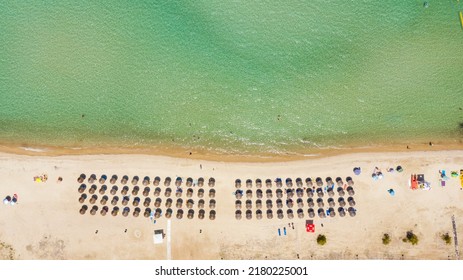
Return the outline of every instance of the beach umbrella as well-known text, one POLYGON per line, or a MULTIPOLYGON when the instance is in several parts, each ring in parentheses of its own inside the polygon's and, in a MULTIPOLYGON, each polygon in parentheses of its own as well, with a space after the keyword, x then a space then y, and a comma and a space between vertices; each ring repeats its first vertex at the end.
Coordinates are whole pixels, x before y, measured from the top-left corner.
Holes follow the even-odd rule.
POLYGON ((164 181, 164 186, 166 187, 170 186, 171 182, 171 178, 170 177, 166 177, 164 181))
POLYGON ((145 176, 142 183, 144 186, 148 186, 150 183, 150 177, 149 176, 145 176))
POLYGON ((282 186, 282 179, 280 178, 276 178, 275 183, 276 183, 276 187, 279 188, 283 187, 282 186))
POLYGON ((143 204, 145 207, 149 207, 151 202, 151 198, 147 197, 146 197, 143 204))
MULTIPOLYGON (((87 198, 87 195, 85 194, 81 194, 81 195, 78 201, 81 203, 84 203, 86 198, 87 198)), ((3 201, 4 204, 9 204, 11 200, 11 197, 9 196, 7 196, 3 201)))
POLYGON ((352 181, 352 177, 346 177, 346 181, 349 186, 353 186, 354 184, 353 179, 352 181))
POLYGON ((344 217, 346 215, 345 211, 343 207, 339 207, 338 210, 338 214, 339 212, 340 217, 344 217))
POLYGON ((244 193, 240 190, 237 190, 235 193, 236 200, 237 199, 241 199, 243 194, 244 193))
POLYGON ((103 193, 104 195, 107 189, 107 186, 106 185, 102 185, 100 188, 99 193, 103 195, 103 193))
POLYGON ((111 189, 110 193, 111 195, 115 195, 117 193, 118 189, 118 188, 115 184, 111 189))
POLYGON ((341 177, 337 177, 336 180, 337 186, 342 188, 344 184, 341 177))
POLYGON ((107 198, 109 197, 105 195, 101 198, 100 203, 100 204, 105 205, 107 202, 109 198, 107 198))
POLYGON ((150 218, 151 213, 151 209, 149 208, 145 208, 144 215, 144 217, 148 218, 149 216, 150 218))
POLYGON ((216 211, 215 210, 211 210, 209 213, 209 219, 211 220, 215 220, 216 216, 216 211))
POLYGON ((272 180, 270 179, 266 179, 265 184, 266 182, 266 187, 269 188, 273 187, 272 186, 272 180))
POLYGON ((346 205, 345 201, 343 197, 342 197, 338 198, 338 200, 339 206, 344 207, 346 205))
POLYGON ((177 177, 175 182, 175 186, 178 187, 180 187, 182 183, 182 178, 181 177, 177 177))
POLYGON ((308 198, 307 201, 307 203, 310 208, 314 207, 314 202, 312 198, 308 198))
POLYGON ((353 197, 350 197, 347 199, 349 206, 355 206, 356 205, 355 201, 353 197))
POLYGON ((272 190, 268 189, 266 191, 266 197, 268 198, 272 198, 273 197, 272 190))
POLYGON ((322 178, 318 177, 316 179, 316 184, 318 187, 322 187, 323 185, 323 183, 322 178))
POLYGON ((290 188, 293 186, 293 183, 291 178, 287 178, 285 181, 287 187, 290 188))
POLYGON ((262 201, 259 199, 257 199, 255 204, 257 209, 261 209, 262 207, 262 201))
POLYGON ((175 195, 177 198, 181 197, 181 196, 183 192, 182 188, 178 187, 177 188, 177 189, 175 193, 175 195))
POLYGON ((134 217, 138 217, 141 211, 141 209, 137 207, 134 209, 133 215, 134 217))
POLYGON ((130 178, 126 175, 124 175, 121 180, 121 184, 124 185, 126 185, 129 179, 130 178))
POLYGON ((323 208, 324 207, 324 203, 322 198, 318 198, 317 201, 317 205, 319 208, 323 208))
POLYGON ((338 187, 337 189, 338 195, 342 197, 343 196, 345 195, 344 189, 342 187, 338 187))
POLYGON ((88 177, 88 182, 89 184, 93 184, 97 179, 95 174, 91 174, 89 178, 88 177))
POLYGON ((127 217, 130 212, 130 208, 129 207, 125 207, 123 210, 122 215, 125 217, 127 217))
POLYGON ((332 208, 330 208, 327 210, 329 214, 330 217, 335 217, 336 214, 334 208, 330 207, 332 208))
POLYGON ((169 197, 166 201, 165 206, 167 208, 171 208, 173 200, 170 198, 169 197))
POLYGON ((160 208, 158 208, 155 210, 154 217, 156 219, 157 219, 161 217, 162 211, 160 208))
POLYGON ((171 208, 167 208, 166 211, 165 217, 168 219, 170 219, 172 216, 173 210, 171 208))
POLYGON ((198 185, 197 183, 198 187, 203 187, 204 183, 204 178, 200 177, 199 179, 198 177, 198 185))
POLYGON ((276 197, 278 198, 282 198, 283 196, 283 191, 281 189, 277 189, 276 192, 276 197))
POLYGON ((86 185, 85 184, 81 184, 78 189, 78 190, 79 193, 83 193, 85 191, 86 187, 86 185))
POLYGON ((138 206, 140 202, 140 198, 139 197, 135 197, 133 200, 132 206, 133 205, 134 206, 138 206))
POLYGON ((270 209, 274 206, 273 205, 272 200, 268 199, 266 202, 266 207, 270 209))
POLYGON ((98 197, 97 195, 92 195, 92 196, 89 201, 90 204, 93 204, 97 201, 98 197))
POLYGON ((327 186, 331 186, 334 185, 334 184, 331 177, 327 177, 325 180, 327 184, 327 186))
POLYGON ((252 186, 252 180, 251 179, 247 179, 246 182, 246 186, 247 188, 251 188, 252 186))
POLYGON ((284 210, 280 209, 278 210, 277 211, 277 218, 279 219, 283 219, 284 215, 283 216, 283 211, 284 210))
POLYGON ((400 165, 396 167, 396 171, 398 172, 402 172, 403 170, 403 169, 400 165))
POLYGON ((209 207, 210 209, 214 209, 216 206, 216 201, 213 199, 212 198, 209 202, 209 207))
POLYGON ((180 197, 178 200, 177 198, 176 207, 178 208, 182 208, 183 202, 183 201, 180 197))
POLYGON ((257 189, 259 190, 256 190, 256 196, 259 200, 260 199, 263 197, 263 191, 261 189, 257 189))
POLYGON ((209 192, 209 198, 214 198, 215 196, 216 191, 214 189, 210 189, 209 192))
POLYGON ((276 205, 278 209, 279 209, 283 208, 283 204, 281 199, 277 199, 276 201, 276 205))
POLYGON ((262 180, 260 179, 256 179, 256 186, 257 188, 261 188, 262 186, 262 180))
POLYGON ((327 190, 328 195, 329 197, 333 197, 334 195, 333 187, 329 187, 327 190))
POLYGON ((78 184, 79 183, 83 183, 86 177, 86 175, 85 174, 81 174, 77 179, 78 184))
POLYGON ((182 219, 183 217, 183 210, 182 209, 178 209, 177 212, 176 216, 178 220, 179 219, 182 219))
POLYGON ((291 199, 287 199, 286 201, 286 205, 288 208, 292 208, 293 206, 293 200, 291 199))
POLYGON ((187 218, 189 219, 193 219, 194 215, 194 211, 195 210, 192 209, 188 210, 187 218))
POLYGON ((312 188, 313 187, 313 183, 311 178, 309 176, 307 179, 306 177, 305 183, 306 181, 306 185, 308 188, 312 188))
POLYGON ((325 212, 323 208, 319 208, 318 210, 318 214, 320 218, 326 218, 326 216, 325 212))
POLYGON ((246 198, 250 198, 248 199, 252 198, 252 190, 247 190, 246 193, 246 198))
POLYGON ((190 177, 188 177, 186 181, 186 187, 191 187, 193 183, 193 179, 190 177))
POLYGON ((235 211, 235 218, 236 220, 240 220, 242 217, 242 212, 240 210, 236 210, 238 211, 235 211))
POLYGON ((246 209, 251 209, 252 207, 252 201, 250 200, 246 200, 246 209))
POLYGON ((193 189, 192 188, 188 188, 186 194, 187 197, 191 198, 193 195, 193 189))
POLYGON ((104 206, 100 212, 101 215, 104 216, 106 215, 109 210, 110 209, 106 206, 104 206))
POLYGON ((303 208, 304 205, 303 200, 302 198, 298 198, 297 201, 298 208, 303 208))
POLYGON ((269 209, 270 210, 267 210, 266 214, 267 212, 267 219, 272 219, 273 217, 273 211, 269 209))
POLYGON ((161 198, 156 198, 154 204, 155 207, 158 208, 161 206, 162 200, 161 198))
POLYGON ((309 208, 308 210, 308 214, 310 218, 311 218, 315 217, 315 213, 313 208, 309 208))
POLYGON ((352 207, 349 207, 348 210, 349 215, 352 217, 356 216, 356 209, 352 207))
POLYGON ((112 175, 111 179, 110 180, 110 184, 116 184, 118 177, 117 175, 112 175))
POLYGON ((139 187, 138 186, 134 186, 134 187, 132 191, 132 195, 137 195, 139 191, 139 187))
POLYGON ((250 220, 251 218, 252 220, 252 211, 251 210, 247 210, 246 213, 246 219, 250 220))
POLYGON ((107 176, 103 174, 103 176, 102 174, 99 180, 99 183, 102 184, 104 184, 107 179, 107 176))
POLYGON ((294 193, 292 189, 287 189, 286 192, 288 198, 292 198, 294 195, 294 193))
POLYGON ((235 186, 236 188, 240 188, 241 186, 241 180, 240 179, 236 179, 235 182, 235 186))
POLYGON ((118 196, 114 196, 111 201, 111 203, 113 206, 116 205, 119 199, 118 196))
POLYGON ((334 207, 335 206, 335 202, 333 198, 329 198, 327 201, 330 207, 334 207))
POLYGON ((240 200, 236 200, 235 203, 235 208, 237 209, 241 209, 242 205, 242 202, 240 200))
POLYGON ((361 168, 359 167, 355 167, 353 170, 354 174, 356 175, 360 175, 361 173, 361 168))
POLYGON ((308 197, 310 198, 313 197, 313 190, 311 188, 307 188, 306 190, 307 196, 308 197))
POLYGON ((204 195, 204 189, 200 188, 197 193, 198 198, 202 198, 204 195))
POLYGON ((302 179, 300 178, 296 178, 295 182, 296 180, 296 186, 299 188, 301 188, 303 185, 302 179))
POLYGON ((356 193, 355 192, 352 186, 348 186, 350 187, 346 187, 348 188, 346 189, 348 194, 350 195, 348 196, 352 196, 356 193))
POLYGON ((304 218, 304 216, 303 209, 298 209, 297 212, 298 218, 304 218))
POLYGON ((112 216, 117 216, 118 212, 119 212, 119 208, 117 207, 118 206, 114 207, 111 213, 112 216))
POLYGON ((256 216, 257 220, 261 220, 262 218, 262 211, 261 210, 257 210, 256 212, 256 216))
POLYGON ((150 188, 149 187, 145 187, 142 194, 145 196, 149 196, 150 188))
POLYGON ((287 216, 289 219, 293 219, 294 217, 293 210, 292 209, 288 209, 287 212, 287 216))
POLYGON ((134 185, 137 185, 139 180, 139 177, 138 176, 134 176, 131 182, 133 186, 134 185))
POLYGON ((393 189, 389 189, 388 192, 391 196, 394 196, 395 195, 395 191, 393 189))
POLYGON ((126 196, 129 190, 129 187, 128 186, 124 186, 121 191, 121 194, 125 196, 125 194, 126 196))
POLYGON ((296 196, 299 198, 303 197, 304 192, 302 188, 298 188, 296 191, 296 196))
POLYGON ((317 192, 318 197, 322 198, 324 195, 323 189, 321 188, 317 188, 316 192, 317 192))
POLYGON ((205 214, 205 210, 202 209, 198 211, 198 218, 202 220, 203 218, 204 220, 205 214))
POLYGON ((157 187, 156 187, 154 191, 153 195, 156 197, 160 196, 161 192, 161 188, 157 187))
POLYGON ((215 185, 215 180, 212 176, 211 178, 209 178, 208 186, 210 187, 214 187, 215 185))
POLYGON ((188 199, 186 204, 187 208, 191 209, 191 207, 192 209, 194 205, 194 201, 192 199, 188 199))
POLYGON ((158 186, 160 184, 161 178, 158 176, 156 176, 153 181, 153 185, 156 186, 158 186))
POLYGON ((171 196, 171 192, 172 192, 171 188, 166 188, 164 195, 164 196, 169 197, 171 196))

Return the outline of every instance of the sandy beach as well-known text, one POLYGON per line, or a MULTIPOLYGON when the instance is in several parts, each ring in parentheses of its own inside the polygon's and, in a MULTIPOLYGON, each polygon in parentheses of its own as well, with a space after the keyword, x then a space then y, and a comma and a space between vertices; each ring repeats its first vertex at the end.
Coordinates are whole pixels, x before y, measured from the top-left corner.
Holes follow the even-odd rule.
MULTIPOLYGON (((452 215, 455 219, 458 237, 463 236, 463 193, 459 178, 450 176, 450 171, 458 171, 463 168, 463 151, 420 151, 369 153, 354 153, 284 162, 227 162, 148 155, 97 155, 35 156, 0 153, 0 197, 18 195, 17 205, 0 205, 0 258, 6 259, 298 259, 457 259, 454 243, 446 245, 439 235, 447 232, 453 237, 452 215), (297 218, 297 205, 293 206, 294 218, 287 218, 287 206, 283 205, 284 219, 278 219, 275 214, 277 210, 273 205, 274 219, 267 219, 265 203, 262 210, 264 214, 261 220, 256 220, 256 180, 292 178, 294 186, 296 178, 324 178, 328 177, 344 179, 350 175, 354 180, 356 216, 314 217, 315 233, 306 233, 307 206, 304 194, 304 218, 297 218), (150 176, 150 208, 154 209, 153 180, 156 175, 160 177, 162 209, 165 201, 163 181, 167 176, 172 178, 171 188, 177 176, 183 179, 183 219, 176 219, 175 194, 171 197, 174 202, 170 230, 164 214, 155 222, 143 216, 145 195, 140 194, 144 188, 142 181, 145 176, 150 176), (116 184, 119 188, 117 195, 120 199, 117 205, 121 210, 117 216, 100 215, 102 195, 96 191, 98 212, 91 216, 89 198, 82 204, 78 200, 80 196, 77 179, 81 173, 87 174, 85 192, 90 198, 88 178, 91 174, 108 175, 106 195, 111 198, 109 180, 114 173, 119 177, 116 184), (205 178, 205 219, 197 218, 200 209, 194 204, 194 219, 187 219, 185 182, 188 177, 195 179, 205 178), (235 182, 238 178, 242 180, 242 190, 247 191, 245 180, 252 179, 253 219, 235 220, 235 182), (134 175, 139 177, 141 215, 133 217, 132 195, 128 205, 132 212, 126 217, 122 216, 121 191, 123 185, 119 182, 123 175, 129 176, 129 196, 134 186, 130 182, 134 175), (424 174, 427 182, 431 183, 431 190, 411 190, 409 184, 410 174, 424 174), (209 220, 209 189, 215 189, 216 220, 209 220), (414 246, 401 240, 410 229, 419 237, 419 243, 414 246), (153 244, 153 230, 162 229, 166 234, 162 244, 153 244), (376 166, 382 170, 384 178, 372 181, 371 174, 376 166), (441 188, 439 170, 446 170, 448 177, 445 187, 441 188), (316 243, 317 234, 324 234, 327 238, 327 245, 321 246, 316 243), (384 233, 391 235, 391 244, 383 245, 381 239, 384 233), (389 173, 386 169, 401 165, 405 171, 389 173), (33 178, 45 174, 49 177, 46 182, 35 182, 33 178), (207 186, 207 180, 212 177, 216 180, 214 187, 207 186), (353 173, 353 167, 361 167, 362 173, 358 176, 353 173), (84 215, 78 214, 83 204, 89 207, 84 215), (386 191, 392 188, 396 192, 393 197, 386 191), (58 177, 62 177, 62 182, 57 182, 58 177), (294 223, 294 228, 287 223, 294 223), (278 228, 282 233, 279 237, 278 228)), ((274 202, 276 188, 274 183, 271 188, 274 202)), ((241 198, 244 215, 246 197, 241 198)), ((192 198, 197 202, 197 185, 192 198)), ((460 241, 457 250, 463 251, 460 241)), ((268 189, 263 182, 262 191, 268 189)), ((108 202, 109 209, 115 207, 108 202)), ((95 182, 99 190, 101 184, 95 182)), ((325 193, 325 205, 328 197, 325 193)))

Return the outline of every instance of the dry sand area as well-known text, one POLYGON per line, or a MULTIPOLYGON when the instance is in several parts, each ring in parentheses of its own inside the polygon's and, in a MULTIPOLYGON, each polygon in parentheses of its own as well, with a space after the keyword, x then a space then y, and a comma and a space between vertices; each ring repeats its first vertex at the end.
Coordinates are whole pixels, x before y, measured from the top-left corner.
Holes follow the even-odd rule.
MULTIPOLYGON (((33 156, 0 153, 0 197, 18 195, 17 205, 0 205, 0 259, 307 259, 457 259, 456 250, 463 251, 462 243, 446 245, 439 235, 447 232, 453 237, 452 215, 455 219, 458 238, 463 241, 463 194, 459 178, 450 178, 442 188, 439 183, 439 170, 445 169, 450 177, 450 171, 463 169, 463 151, 431 151, 427 152, 377 153, 359 153, 289 162, 245 163, 212 161, 141 155, 105 155, 33 156), (245 180, 263 180, 263 202, 266 201, 265 179, 288 178, 311 178, 341 177, 344 181, 349 175, 354 179, 356 217, 350 215, 321 218, 317 215, 313 218, 316 229, 314 233, 306 233, 305 228, 308 206, 304 205, 304 218, 298 218, 295 195, 294 218, 288 218, 287 205, 283 204, 284 219, 277 219, 275 189, 273 186, 273 219, 267 219, 265 202, 262 209, 263 219, 257 220, 255 206, 251 220, 246 219, 245 210, 246 193, 241 200, 243 217, 238 221, 235 217, 235 180, 239 178, 243 182, 242 190, 246 191, 245 180), (150 176, 151 210, 155 201, 153 179, 171 177, 173 186, 176 177, 205 178, 205 218, 198 218, 200 208, 195 202, 194 217, 188 220, 187 196, 183 193, 183 219, 177 219, 176 196, 172 194, 173 212, 169 226, 165 214, 164 182, 160 182, 163 214, 155 223, 144 215, 143 176, 150 176), (118 175, 119 212, 117 216, 100 214, 102 195, 97 192, 99 209, 95 215, 89 214, 93 205, 87 200, 80 204, 77 179, 81 173, 101 175, 106 174, 109 180, 114 173, 118 175), (134 218, 132 200, 128 202, 131 212, 124 218, 123 211, 120 179, 124 175, 129 175, 129 195, 133 188, 130 181, 134 176, 140 176, 140 215, 134 218), (425 174, 425 180, 431 183, 432 190, 410 190, 409 181, 411 173, 425 174), (209 191, 212 187, 216 191, 214 195, 216 216, 214 220, 209 219, 209 191), (402 239, 410 229, 420 238, 418 244, 403 243, 402 239), (153 244, 153 231, 161 228, 166 234, 162 244, 153 244), (382 169, 385 178, 374 181, 370 175, 376 166, 382 169), (327 243, 322 247, 315 242, 318 234, 327 236, 327 243), (34 182, 33 176, 48 174, 47 183, 34 182), (386 168, 402 165, 404 172, 387 173, 386 168), (391 236, 390 245, 383 245, 381 238, 385 232, 391 236), (84 203, 90 207, 83 216, 78 212, 84 203), (207 179, 215 177, 215 186, 207 186, 207 179), (357 176, 352 172, 357 165, 363 172, 357 176), (395 189, 395 196, 391 196, 386 190, 395 189), (57 182, 57 177, 63 177, 62 182, 57 182), (294 229, 287 224, 294 223, 294 229), (284 226, 288 235, 283 234, 284 226)), ((253 205, 256 201, 256 187, 253 185, 253 205)), ((196 185, 193 196, 196 203, 198 199, 196 185)), ((108 184, 107 196, 111 198, 109 192, 112 185, 108 184)), ((108 201, 107 206, 112 209, 113 205, 108 201)))

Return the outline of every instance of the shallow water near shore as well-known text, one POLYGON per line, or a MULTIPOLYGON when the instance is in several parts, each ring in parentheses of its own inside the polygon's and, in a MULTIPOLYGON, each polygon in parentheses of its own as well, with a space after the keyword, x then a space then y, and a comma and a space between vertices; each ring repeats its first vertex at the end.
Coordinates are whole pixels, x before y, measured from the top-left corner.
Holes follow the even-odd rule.
POLYGON ((94 147, 104 145, 122 148, 160 146, 209 151, 214 153, 263 154, 302 153, 330 147, 364 146, 435 141, 459 142, 462 138, 463 108, 463 32, 457 15, 463 6, 456 1, 430 1, 427 9, 421 1, 358 1, 335 3, 328 1, 287 1, 283 3, 211 0, 205 1, 150 1, 106 3, 66 1, 56 3, 29 1, 3 1, 0 5, 0 87, 0 142, 34 146, 94 147))

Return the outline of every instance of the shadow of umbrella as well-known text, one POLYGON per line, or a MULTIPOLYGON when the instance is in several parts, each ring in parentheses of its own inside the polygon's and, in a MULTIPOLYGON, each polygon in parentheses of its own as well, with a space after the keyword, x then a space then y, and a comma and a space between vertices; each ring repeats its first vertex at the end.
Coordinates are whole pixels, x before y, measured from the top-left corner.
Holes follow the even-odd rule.
POLYGON ((117 216, 117 215, 119 212, 119 208, 116 206, 115 206, 112 211, 111 214, 113 216, 117 216))
POLYGON ((237 199, 241 199, 243 195, 243 191, 241 190, 237 190, 235 193, 235 198, 237 199))
POLYGON ((309 177, 307 178, 306 178, 305 182, 307 187, 310 188, 314 187, 313 186, 313 183, 311 178, 309 177))
POLYGON ((306 190, 307 196, 308 197, 310 198, 314 196, 314 194, 312 193, 314 193, 312 189, 310 188, 309 188, 306 190))
POLYGON ((313 208, 309 208, 308 210, 308 214, 310 218, 314 218, 315 217, 315 213, 313 208))
POLYGON ((106 190, 107 190, 107 186, 106 185, 102 185, 100 188, 99 192, 101 195, 105 194, 106 190))
POLYGON ((256 218, 257 220, 261 220, 262 218, 262 211, 261 210, 257 210, 256 213, 256 218))
POLYGON ((134 209, 133 215, 134 217, 138 217, 141 211, 141 209, 137 207, 134 209))
POLYGON ((271 188, 272 186, 272 180, 270 179, 266 179, 265 182, 267 188, 271 188))
POLYGON ((352 207, 356 205, 355 201, 353 197, 349 197, 347 200, 350 207, 351 206, 352 207))
POLYGON ((83 205, 79 211, 80 214, 83 215, 85 214, 88 209, 88 206, 87 205, 83 205))
POLYGON ((86 187, 86 185, 85 184, 81 184, 78 189, 78 190, 79 193, 83 193, 85 191, 86 187))
POLYGON ((145 176, 142 183, 144 186, 148 186, 150 183, 150 177, 149 176, 145 176))
POLYGON ((288 199, 287 198, 286 203, 287 208, 292 208, 294 204, 292 199, 288 199))
POLYGON ((344 217, 346 215, 345 211, 343 207, 339 207, 338 210, 338 214, 339 212, 340 217, 344 217))
POLYGON ((171 188, 166 188, 164 195, 166 197, 170 197, 172 192, 171 188))
POLYGON ((308 198, 307 201, 307 203, 310 208, 314 207, 314 202, 312 198, 308 198))
POLYGON ((139 187, 138 186, 134 186, 133 190, 132 191, 132 195, 138 195, 139 189, 139 187))
POLYGON ((171 183, 171 178, 170 177, 166 177, 164 181, 164 185, 165 187, 169 187, 171 183))
POLYGON ((296 178, 295 182, 296 180, 296 185, 298 188, 302 188, 303 187, 303 183, 301 178, 296 178))
POLYGON ((205 201, 202 199, 201 198, 198 202, 198 207, 199 209, 203 209, 205 205, 205 201))
POLYGON ((135 197, 132 204, 134 206, 139 206, 140 200, 140 198, 139 197, 135 197))
POLYGON ((296 191, 296 196, 299 198, 303 197, 304 192, 302 188, 298 188, 296 191))
POLYGON ((172 206, 173 200, 170 198, 169 197, 166 201, 165 206, 167 208, 171 208, 172 206))
POLYGON ((216 201, 213 199, 212 198, 209 202, 209 208, 211 209, 215 209, 216 205, 216 201))
POLYGON ((329 205, 329 207, 335 207, 335 202, 333 198, 329 198, 327 201, 329 205))
POLYGON ((193 180, 190 176, 188 179, 187 177, 186 183, 186 187, 191 187, 193 183, 193 180))
POLYGON ((204 189, 200 188, 197 193, 198 198, 203 198, 204 196, 204 189))
POLYGON ((131 182, 132 185, 137 185, 139 181, 139 177, 138 176, 134 176, 131 182))
POLYGON ((343 197, 339 197, 341 198, 338 198, 338 202, 340 207, 344 207, 346 204, 346 203, 343 197))
POLYGON ((151 213, 151 209, 150 208, 146 208, 144 212, 144 217, 148 218, 149 216, 150 218, 151 213))
POLYGON ((236 200, 235 203, 235 209, 239 210, 240 209, 242 208, 242 202, 240 200, 236 200))
POLYGON ((328 210, 330 218, 331 217, 335 217, 336 214, 334 208, 329 208, 328 210))
POLYGON ((263 191, 261 189, 257 189, 259 190, 256 190, 256 196, 258 199, 262 199, 263 195, 263 191))
POLYGON ((111 195, 115 195, 117 193, 118 189, 118 188, 115 184, 111 189, 110 193, 111 195))
POLYGON ((317 188, 316 192, 319 198, 320 198, 324 197, 324 193, 322 188, 317 188))
POLYGON ((203 187, 204 185, 204 178, 200 177, 199 179, 198 177, 198 182, 197 186, 199 187, 203 187))
POLYGON ((286 190, 286 193, 288 198, 292 198, 294 196, 294 192, 290 189, 286 190))
POLYGON ((171 208, 167 208, 166 211, 165 217, 168 219, 170 219, 172 217, 173 211, 171 208))
POLYGON ((192 209, 188 210, 187 217, 189 219, 193 219, 194 215, 194 211, 195 210, 192 209))
POLYGON ((297 212, 298 218, 304 218, 304 216, 303 209, 298 209, 297 212))
POLYGON ((281 209, 277 210, 277 218, 279 219, 283 219, 284 218, 283 211, 284 210, 281 209))
POLYGON ((105 205, 107 202, 109 198, 107 198, 109 197, 105 195, 101 198, 100 203, 100 204, 105 205))
POLYGON ((181 177, 177 177, 175 182, 175 186, 178 187, 180 187, 182 183, 182 178, 181 177))
POLYGON ((331 177, 328 177, 325 179, 327 186, 333 186, 334 184, 331 177))
POLYGON ((322 178, 318 177, 316 179, 316 183, 317 187, 322 187, 323 185, 323 183, 322 178))
POLYGON ((119 199, 118 196, 114 196, 111 201, 111 203, 114 207, 116 205, 119 199))
POLYGON ((86 175, 85 174, 81 174, 77 179, 78 184, 79 183, 83 183, 86 177, 86 175))
POLYGON ((344 184, 341 177, 337 177, 336 180, 335 180, 338 187, 343 187, 344 184))
POLYGON ((323 208, 319 208, 318 211, 318 216, 321 218, 326 218, 326 216, 325 212, 323 208))
POLYGON ((354 189, 352 188, 354 187, 348 186, 350 187, 346 187, 348 188, 346 189, 348 194, 350 195, 348 196, 353 196, 355 193, 354 189))
POLYGON ((246 218, 247 220, 251 220, 252 218, 252 211, 251 210, 247 210, 246 213, 246 218))
POLYGON ((241 220, 242 216, 242 212, 240 210, 236 210, 238 211, 235 211, 235 219, 237 220, 241 220))
POLYGON ((215 198, 215 193, 216 193, 215 189, 211 189, 210 191, 209 189, 209 198, 215 198))
POLYGON ((304 206, 303 199, 302 198, 298 198, 297 200, 297 204, 298 208, 303 208, 304 206))
POLYGON ((198 218, 202 220, 203 218, 204 220, 205 214, 205 210, 201 209, 202 210, 199 210, 198 214, 198 218))
POLYGON ((128 183, 129 177, 126 175, 124 175, 121 180, 121 184, 124 185, 126 185, 128 183))
POLYGON ((268 189, 267 191, 266 189, 266 198, 272 199, 271 198, 273 197, 272 190, 268 189))
POLYGON ((333 197, 334 195, 334 193, 333 188, 335 187, 329 187, 327 190, 328 195, 329 197, 333 197))
POLYGON ((215 185, 215 180, 212 176, 209 180, 209 184, 208 182, 209 187, 214 187, 215 185))
POLYGON ((215 220, 216 216, 216 211, 215 210, 211 210, 209 213, 209 219, 211 220, 215 220))
POLYGON ((129 191, 129 187, 128 186, 124 186, 121 191, 121 193, 123 196, 127 195, 128 191, 129 191))
POLYGON ((179 198, 182 196, 183 190, 181 187, 177 187, 176 192, 175 190, 175 195, 178 199, 179 198))
POLYGON ((255 184, 256 182, 256 187, 259 188, 263 187, 262 186, 262 180, 258 178, 257 180, 256 178, 255 184))
POLYGON ((153 195, 156 197, 160 196, 161 192, 161 188, 157 187, 156 187, 154 191, 153 195))
POLYGON ((155 210, 154 217, 155 219, 159 219, 161 217, 162 211, 160 208, 158 208, 155 210))
POLYGON ((241 180, 240 179, 236 179, 235 182, 235 188, 241 188, 241 180))
POLYGON ((98 197, 97 195, 92 195, 92 196, 89 201, 90 204, 93 204, 97 201, 98 197))
POLYGON ((294 217, 293 210, 292 209, 288 209, 287 212, 287 216, 289 219, 293 219, 294 217))
POLYGON ((251 188, 252 186, 252 180, 251 179, 247 179, 246 182, 246 186, 247 188, 251 188))
POLYGON ((123 209, 122 216, 127 217, 128 216, 130 212, 130 208, 128 207, 126 207, 123 209))
POLYGON ((267 219, 272 219, 273 217, 273 211, 269 209, 266 211, 267 217, 267 219))
POLYGON ((257 199, 255 204, 257 209, 261 209, 262 207, 262 200, 259 199, 258 201, 257 199))
POLYGON ((282 200, 281 199, 277 199, 276 202, 276 207, 279 209, 281 209, 283 206, 282 200))
POLYGON ((318 198, 317 201, 317 205, 319 208, 323 208, 324 207, 324 203, 322 198, 318 198))
POLYGON ((293 186, 293 183, 291 178, 287 178, 285 181, 287 187, 290 188, 293 186))
POLYGON ((279 188, 283 187, 282 186, 282 182, 281 178, 276 178, 275 183, 276 183, 276 187, 279 188))
POLYGON ((157 176, 154 178, 153 184, 154 186, 158 186, 160 184, 161 178, 157 176))
MULTIPOLYGON (((83 193, 83 195, 82 193, 78 201, 81 203, 84 203, 86 198, 87 198, 87 195, 83 193)), ((11 201, 11 197, 9 196, 8 195, 5 199, 7 200, 7 203, 5 203, 5 200, 4 203, 5 204, 9 203, 11 201)))
POLYGON ((149 207, 151 202, 151 198, 147 197, 146 197, 143 204, 145 207, 149 207))
POLYGON ((252 199, 252 190, 247 190, 246 193, 246 198, 251 199, 252 199))
POLYGON ((106 182, 107 178, 107 176, 103 174, 103 176, 102 174, 99 180, 99 183, 102 184, 104 184, 106 182))
POLYGON ((352 217, 356 216, 356 211, 353 207, 349 207, 348 210, 349 215, 352 217))
POLYGON ((277 189, 276 192, 276 197, 278 198, 282 198, 283 196, 283 191, 281 189, 277 189))
POLYGON ((112 175, 111 179, 110 180, 110 184, 114 184, 112 185, 116 184, 118 177, 117 175, 112 175))
POLYGON ((154 203, 154 207, 159 208, 161 206, 162 200, 161 198, 156 198, 154 203))
POLYGON ((150 188, 149 187, 145 187, 142 194, 144 195, 142 196, 149 196, 150 188))
POLYGON ((187 208, 189 209, 193 208, 194 204, 194 201, 192 199, 188 199, 186 205, 187 208))
POLYGON ((89 184, 93 184, 97 179, 95 174, 91 174, 89 178, 88 177, 88 182, 89 184))
POLYGON ((338 187, 337 190, 339 196, 341 197, 345 195, 344 189, 342 187, 338 187))
POLYGON ((348 177, 347 176, 346 181, 348 185, 349 186, 353 186, 354 184, 353 179, 352 181, 352 177, 348 177))
POLYGON ((177 198, 176 207, 178 208, 182 208, 183 204, 183 201, 180 197, 178 200, 177 198))
POLYGON ((101 211, 100 212, 101 215, 104 216, 108 213, 109 209, 107 206, 103 206, 101 211))

